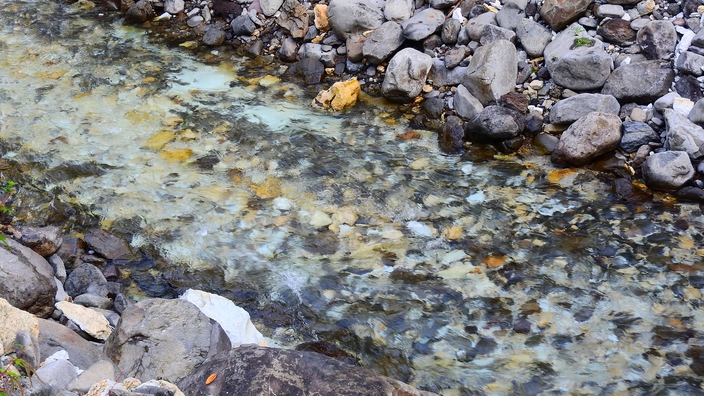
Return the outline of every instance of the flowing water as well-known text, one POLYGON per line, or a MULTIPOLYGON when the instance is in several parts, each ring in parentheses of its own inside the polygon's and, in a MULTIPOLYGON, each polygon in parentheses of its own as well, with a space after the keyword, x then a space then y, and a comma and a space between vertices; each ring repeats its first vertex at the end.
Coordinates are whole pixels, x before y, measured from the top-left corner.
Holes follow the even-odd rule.
POLYGON ((700 206, 675 202, 660 193, 649 203, 627 204, 615 199, 609 180, 590 170, 555 169, 546 156, 446 156, 438 151, 434 133, 420 130, 414 135, 402 115, 369 96, 346 114, 331 114, 310 108, 311 93, 279 79, 282 67, 238 58, 223 49, 209 53, 162 45, 148 31, 125 27, 113 18, 102 19, 91 3, 83 0, 71 5, 36 1, 0 0, 0 135, 4 160, 26 165, 39 183, 69 201, 92 209, 106 228, 133 232, 132 247, 158 252, 170 262, 149 261, 125 270, 149 295, 157 287, 197 287, 226 295, 249 310, 263 333, 274 343, 288 346, 319 339, 355 353, 361 364, 424 389, 446 394, 702 394, 704 319, 702 308, 704 222, 700 206))

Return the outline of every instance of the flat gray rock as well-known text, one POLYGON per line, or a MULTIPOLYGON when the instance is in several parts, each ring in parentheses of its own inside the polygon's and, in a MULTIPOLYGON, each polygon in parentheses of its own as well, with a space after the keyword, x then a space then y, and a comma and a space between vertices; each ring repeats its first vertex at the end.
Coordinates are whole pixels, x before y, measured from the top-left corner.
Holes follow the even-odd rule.
POLYGON ((644 180, 647 186, 654 189, 670 191, 676 190, 681 187, 692 179, 695 173, 689 157, 686 152, 678 151, 665 151, 667 152, 655 153, 647 157, 641 168, 644 180))
POLYGON ((82 263, 69 274, 64 285, 65 290, 72 298, 82 294, 86 293, 91 285, 99 285, 107 282, 106 278, 96 266, 88 263, 82 263))
POLYGON ((571 123, 584 116, 592 112, 598 112, 618 115, 620 110, 620 105, 617 99, 611 95, 591 94, 579 94, 559 101, 550 108, 550 122, 554 124, 566 124, 571 123))
POLYGON ((492 102, 498 102, 501 96, 512 91, 515 85, 517 76, 517 55, 515 46, 507 40, 498 40, 478 48, 471 60, 463 79, 462 84, 485 106, 492 102))
POLYGON ((428 75, 428 79, 432 80, 434 84, 438 86, 459 85, 461 82, 468 67, 455 67, 449 70, 446 65, 442 60, 433 57, 432 62, 433 62, 430 73, 428 75))
POLYGON ((590 163, 597 157, 617 149, 621 139, 621 120, 617 115, 606 113, 592 112, 573 123, 562 135, 552 155, 552 161, 560 165, 582 166, 590 163))
POLYGON ((603 87, 601 93, 612 95, 618 99, 621 103, 633 102, 641 104, 648 104, 659 98, 667 93, 674 79, 674 71, 670 68, 668 64, 657 61, 646 61, 624 65, 623 63, 611 73, 603 87))
POLYGON ((486 45, 497 40, 507 40, 513 42, 515 42, 516 33, 512 30, 489 24, 483 26, 480 41, 480 45, 486 45))
POLYGON ((355 34, 361 34, 366 31, 375 29, 381 26, 384 17, 382 11, 366 0, 331 0, 327 10, 328 18, 331 28, 337 36, 345 40, 355 34))
POLYGON ((481 112, 484 108, 481 102, 475 97, 462 85, 458 85, 454 97, 454 104, 455 110, 460 117, 468 120, 473 118, 477 114, 481 112))
POLYGON ((65 350, 69 356, 69 360, 72 364, 80 369, 85 370, 97 362, 103 360, 108 360, 107 356, 93 344, 83 338, 75 332, 64 326, 56 322, 49 320, 39 319, 39 344, 41 360, 44 360, 51 355, 61 350, 65 350))
POLYGON ((401 27, 397 22, 388 21, 383 24, 377 29, 370 34, 364 42, 362 49, 363 55, 372 64, 377 65, 385 61, 402 45, 405 40, 401 27))
POLYGON ((261 11, 265 16, 270 17, 272 16, 280 9, 284 2, 284 0, 259 0, 261 11))
POLYGON ((426 38, 440 29, 445 20, 444 12, 431 8, 420 11, 416 11, 412 17, 401 24, 404 36, 408 39, 414 41, 419 41, 426 38))
POLYGON ((701 76, 703 73, 702 67, 704 67, 704 56, 700 55, 694 53, 689 51, 685 51, 679 55, 676 60, 675 66, 679 71, 696 76, 701 76))
POLYGON ((54 298, 57 288, 54 278, 54 271, 46 259, 35 252, 11 239, 7 238, 8 247, 5 243, 0 243, 0 298, 4 298, 13 306, 43 318, 49 317, 54 310, 54 298))
POLYGON ((543 52, 552 39, 552 35, 549 30, 538 23, 529 19, 522 19, 517 23, 516 34, 527 54, 534 58, 543 56, 543 52))
POLYGON ((394 55, 388 65, 382 86, 381 92, 383 96, 390 100, 398 102, 409 102, 419 95, 425 82, 432 65, 432 57, 411 48, 405 48, 394 55))
POLYGON ((693 159, 704 157, 704 128, 692 122, 688 118, 677 111, 670 109, 666 109, 664 115, 667 128, 665 135, 665 146, 668 150, 675 151, 681 151, 685 152, 693 159))
POLYGON ((612 61, 611 56, 604 50, 602 41, 591 38, 581 26, 573 24, 556 36, 550 44, 544 49, 545 62, 549 72, 555 82, 564 87, 575 90, 590 90, 602 87, 611 73, 612 61))

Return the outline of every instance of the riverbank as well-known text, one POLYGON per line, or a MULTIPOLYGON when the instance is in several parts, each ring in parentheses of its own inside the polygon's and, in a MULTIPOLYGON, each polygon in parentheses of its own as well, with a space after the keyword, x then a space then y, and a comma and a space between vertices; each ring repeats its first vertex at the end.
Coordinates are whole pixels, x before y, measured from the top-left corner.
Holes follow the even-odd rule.
MULTIPOLYGON (((484 152, 551 155, 553 163, 567 167, 587 167, 610 172, 615 195, 630 202, 643 201, 655 190, 668 191, 682 200, 704 202, 701 159, 704 140, 704 105, 700 80, 704 58, 704 39, 700 39, 701 11, 696 2, 638 1, 573 2, 517 0, 486 2, 472 0, 424 2, 347 0, 302 4, 295 1, 187 2, 180 0, 109 3, 125 12, 125 22, 165 32, 168 41, 191 47, 233 48, 261 60, 290 66, 283 75, 295 76, 301 84, 312 85, 322 92, 337 82, 357 80, 364 92, 396 102, 415 127, 437 131, 440 149, 449 154, 484 152)), ((339 110, 354 105, 356 89, 335 89, 339 110)))

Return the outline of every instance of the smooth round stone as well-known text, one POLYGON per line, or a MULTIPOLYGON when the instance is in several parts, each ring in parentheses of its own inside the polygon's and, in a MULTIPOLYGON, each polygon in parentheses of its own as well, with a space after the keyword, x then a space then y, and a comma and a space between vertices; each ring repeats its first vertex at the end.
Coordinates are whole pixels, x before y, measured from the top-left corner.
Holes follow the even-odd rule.
POLYGON ((187 23, 189 27, 195 27, 202 23, 204 20, 203 16, 197 15, 188 20, 187 23))

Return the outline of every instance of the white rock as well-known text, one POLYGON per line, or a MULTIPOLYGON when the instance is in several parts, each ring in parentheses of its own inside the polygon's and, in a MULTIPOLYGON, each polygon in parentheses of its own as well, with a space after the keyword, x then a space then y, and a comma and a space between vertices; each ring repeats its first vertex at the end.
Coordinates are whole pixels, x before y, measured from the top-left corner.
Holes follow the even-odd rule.
POLYGON ((290 199, 282 197, 278 197, 273 200, 274 207, 278 208, 277 209, 286 211, 291 209, 292 205, 292 201, 290 199))
POLYGON ((410 221, 407 225, 408 229, 414 234, 418 236, 430 237, 433 236, 434 228, 425 224, 415 221, 410 221))
POLYGON ((247 311, 237 306, 231 301, 223 297, 214 294, 192 289, 188 289, 180 298, 190 302, 197 306, 203 314, 219 323, 231 341, 232 347, 236 347, 245 344, 255 344, 260 345, 264 342, 263 336, 254 326, 247 311))
POLYGON ((177 14, 185 10, 185 4, 184 0, 166 0, 164 3, 164 10, 169 13, 172 14, 177 14))
POLYGON ((322 211, 316 210, 313 215, 309 223, 312 227, 319 228, 324 227, 332 224, 332 220, 329 215, 322 211))
POLYGON ((75 323, 79 328, 98 340, 107 340, 112 330, 108 321, 101 313, 79 305, 65 301, 60 301, 55 304, 55 307, 61 311, 67 318, 75 323))
POLYGON ((21 331, 27 331, 37 340, 39 331, 37 318, 33 315, 12 306, 7 300, 0 298, 0 357, 7 353, 15 352, 15 341, 17 333, 21 331))
POLYGON ((483 191, 479 191, 471 195, 466 198, 467 202, 472 205, 478 204, 484 202, 485 198, 485 195, 483 191))

